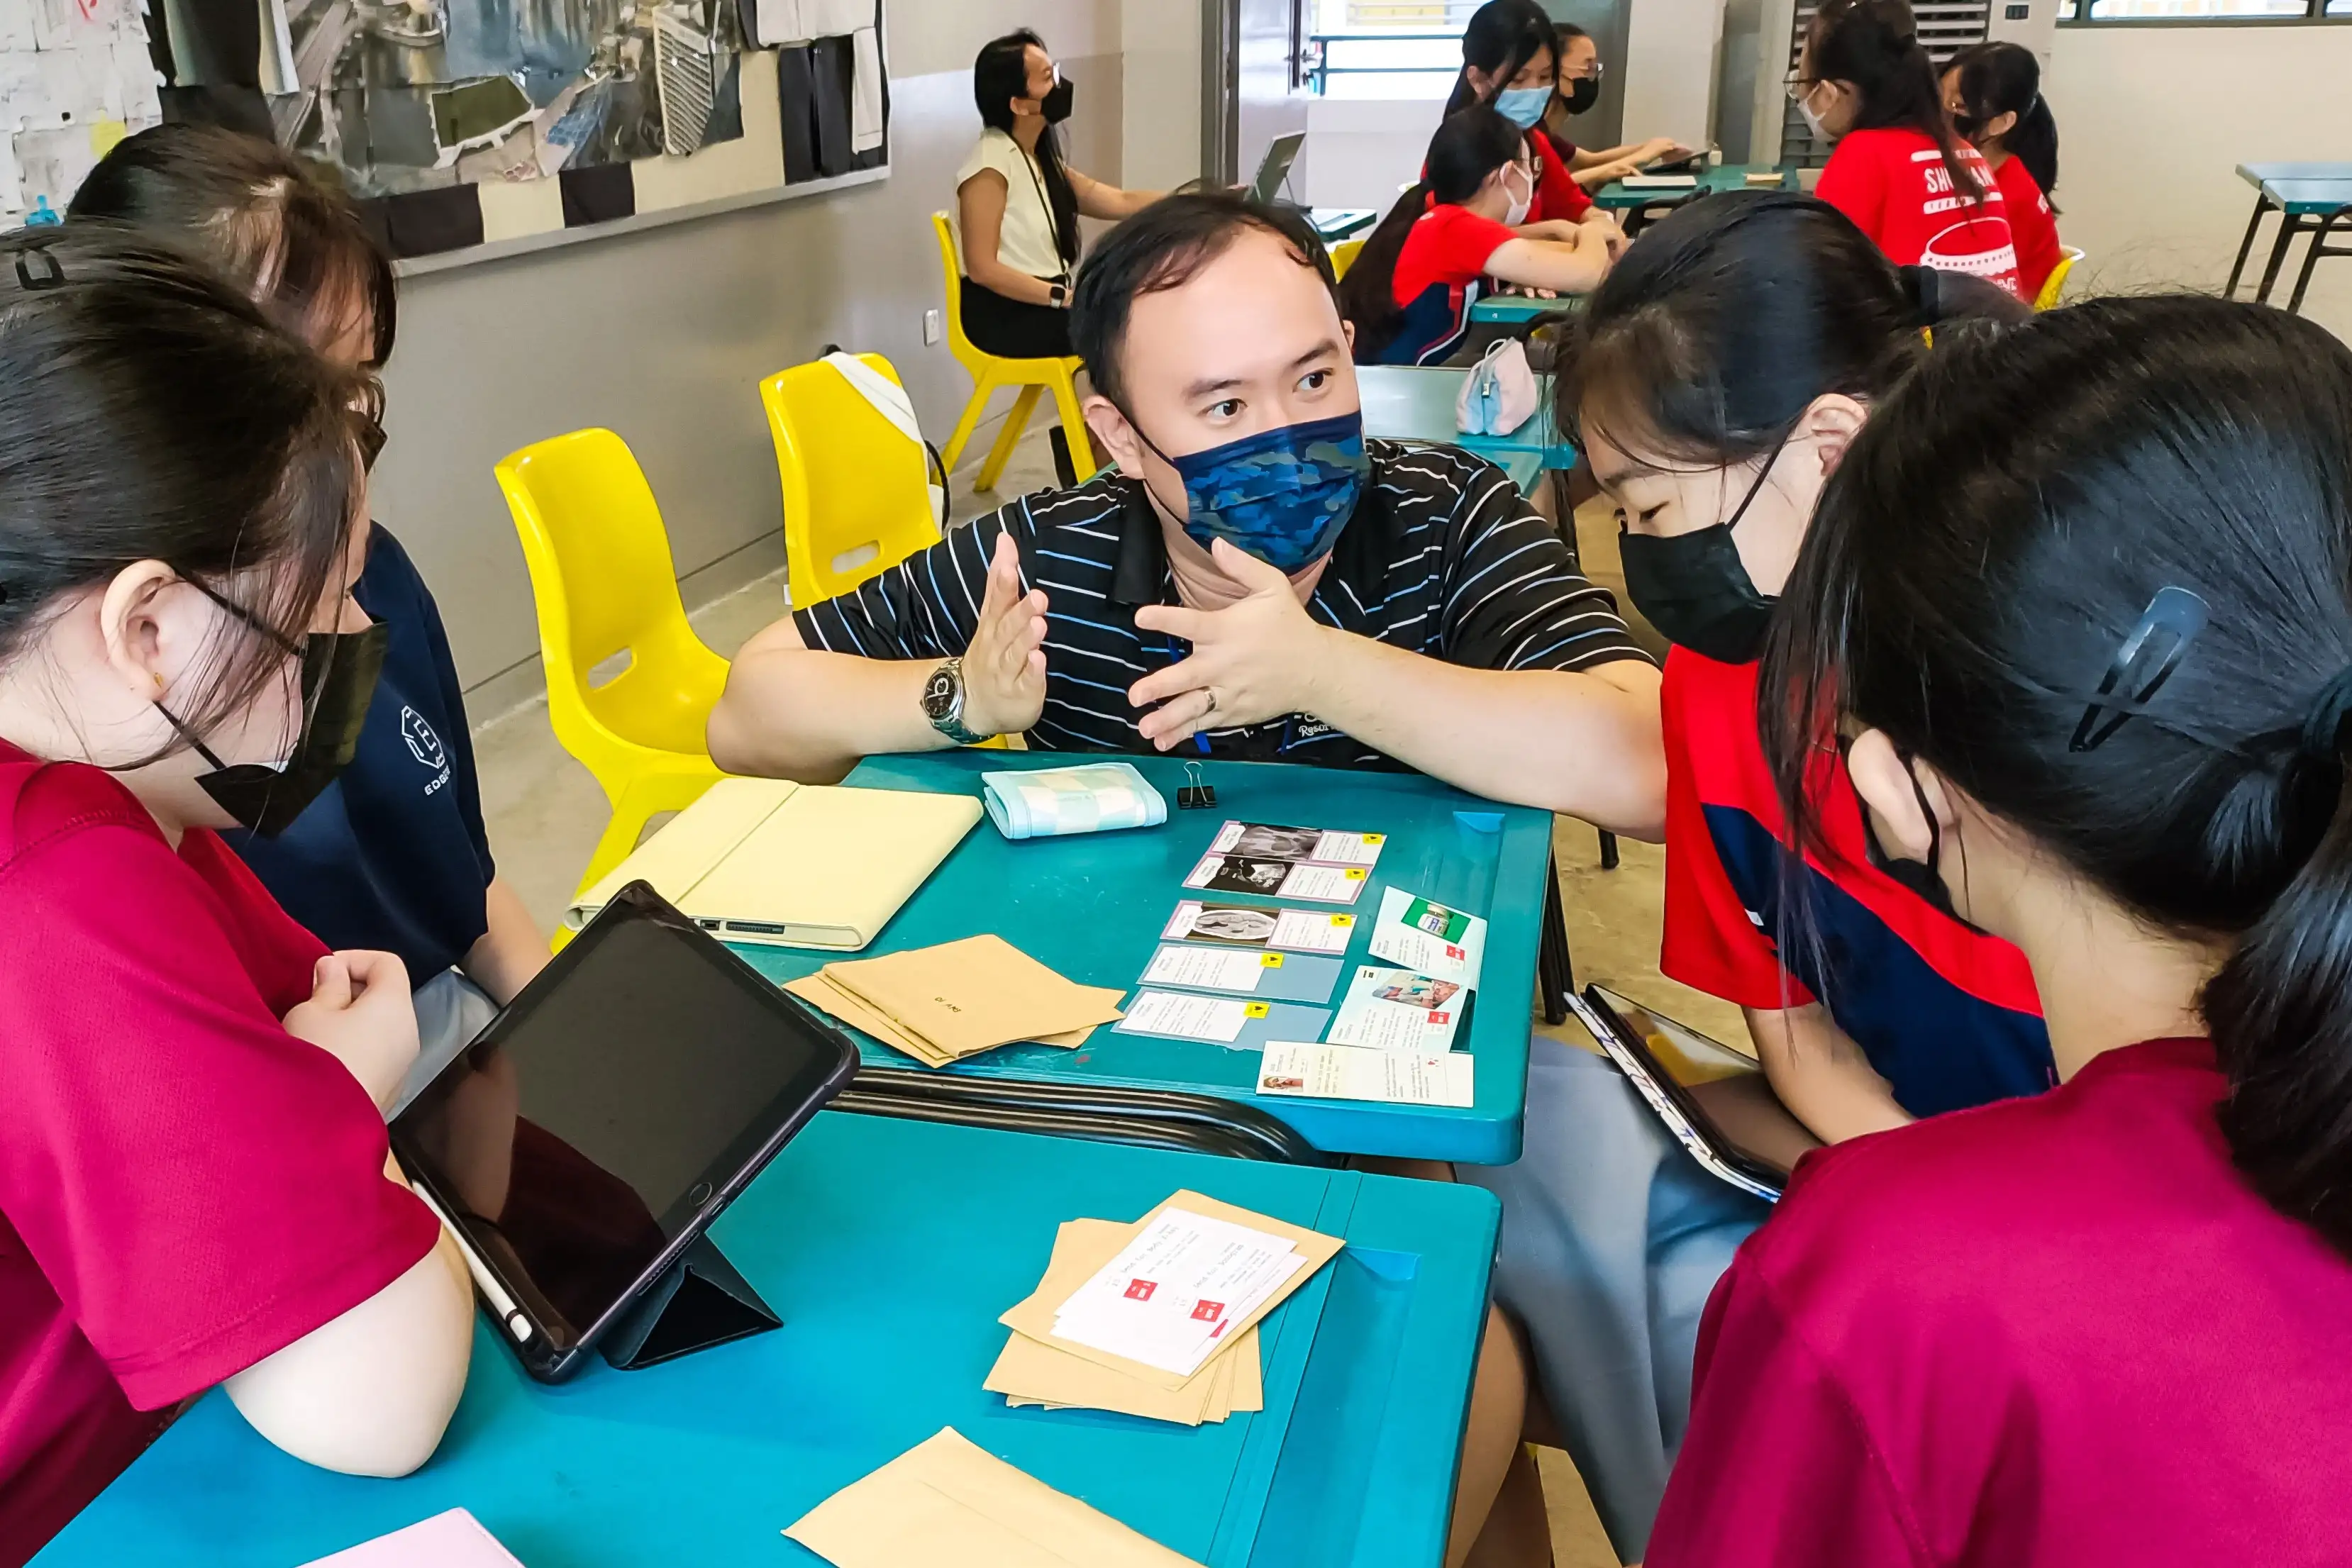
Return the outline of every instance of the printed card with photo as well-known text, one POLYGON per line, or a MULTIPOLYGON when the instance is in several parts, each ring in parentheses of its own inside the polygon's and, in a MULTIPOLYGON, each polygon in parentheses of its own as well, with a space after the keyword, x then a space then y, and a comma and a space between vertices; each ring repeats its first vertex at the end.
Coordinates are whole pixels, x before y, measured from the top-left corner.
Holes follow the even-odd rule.
POLYGON ((1229 821, 1223 824, 1210 846, 1212 852, 1269 860, 1307 861, 1369 868, 1377 863, 1386 835, 1339 831, 1313 828, 1229 821))
POLYGON ((1328 1043, 1433 1052, 1451 1051, 1467 991, 1457 983, 1375 965, 1357 967, 1327 1039, 1328 1043))
POLYGON ((1185 880, 1187 888, 1339 904, 1354 904, 1366 885, 1369 873, 1364 867, 1262 859, 1213 852, 1202 859, 1185 880))
POLYGON ((1475 988, 1478 982, 1486 932, 1486 920, 1392 887, 1385 889, 1370 945, 1370 955, 1419 974, 1475 988))
POLYGON ((1356 916, 1347 914, 1186 901, 1180 903, 1161 934, 1162 941, 1184 941, 1315 954, 1343 955, 1355 931, 1356 916))

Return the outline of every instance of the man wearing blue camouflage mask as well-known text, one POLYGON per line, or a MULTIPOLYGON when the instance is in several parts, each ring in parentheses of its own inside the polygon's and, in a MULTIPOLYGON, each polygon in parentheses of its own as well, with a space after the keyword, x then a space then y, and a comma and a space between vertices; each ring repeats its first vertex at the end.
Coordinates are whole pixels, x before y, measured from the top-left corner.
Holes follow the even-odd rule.
POLYGON ((1071 334, 1092 382, 1085 411, 1097 444, 1118 466, 1077 487, 1017 500, 849 593, 777 622, 740 654, 709 731, 714 759, 730 770, 829 780, 869 753, 943 747, 997 733, 1025 732, 1032 747, 1416 768, 1489 797, 1563 810, 1629 835, 1657 837, 1664 813, 1657 676, 1612 605, 1503 472, 1454 447, 1413 447, 1364 436, 1350 349, 1320 243, 1296 215, 1205 193, 1168 198, 1127 220, 1099 242, 1076 278, 1071 334))

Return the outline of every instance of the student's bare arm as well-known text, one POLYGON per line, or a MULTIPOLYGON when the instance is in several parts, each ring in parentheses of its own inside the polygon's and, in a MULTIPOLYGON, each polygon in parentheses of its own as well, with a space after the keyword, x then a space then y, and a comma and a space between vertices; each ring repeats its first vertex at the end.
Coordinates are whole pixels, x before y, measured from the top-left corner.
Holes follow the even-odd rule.
POLYGON ((1086 216, 1100 219, 1116 220, 1130 215, 1160 198, 1165 193, 1155 191, 1129 191, 1097 181, 1074 169, 1066 169, 1076 198, 1079 210, 1086 216))
POLYGON ((1780 1010, 1742 1009, 1768 1080, 1783 1104, 1814 1134, 1830 1144, 1907 1124, 1915 1119, 1896 1102, 1886 1081, 1873 1069, 1860 1046, 1843 1031, 1818 1003, 1780 1010))
MULTIPOLYGON (((436 1447, 463 1392, 472 1346, 473 1289, 462 1255, 445 1230, 431 1252, 373 1296, 226 1382, 226 1392, 245 1419, 275 1446, 309 1463, 345 1473, 386 1477, 404 1475, 421 1466, 436 1447)), ((398 1169, 387 1162, 386 1180, 401 1181, 398 1169)))

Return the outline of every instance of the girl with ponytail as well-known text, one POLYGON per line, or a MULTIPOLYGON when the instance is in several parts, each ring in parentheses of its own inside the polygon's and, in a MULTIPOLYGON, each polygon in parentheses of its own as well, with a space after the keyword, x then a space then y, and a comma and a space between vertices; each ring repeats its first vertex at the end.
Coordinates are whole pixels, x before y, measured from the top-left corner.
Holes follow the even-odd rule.
POLYGON ((2004 197, 1982 155, 1956 134, 1908 0, 1822 0, 1808 26, 1798 68, 1787 89, 1817 139, 1835 144, 1815 193, 1850 216, 1895 262, 1964 272, 2022 294, 2004 197))
POLYGON ((2002 194, 2017 252, 2021 289, 2027 298, 2036 298, 2063 255, 2049 197, 2055 188, 2058 171, 2058 143, 2054 117, 2041 92, 2040 64, 2031 49, 2006 41, 1977 45, 1958 53, 1945 69, 1940 81, 1946 106, 1957 129, 1983 155, 2002 194))
POLYGON ((2352 1404, 2352 352, 2318 327, 2280 312, 2206 298, 2104 299, 2038 317, 1999 340, 1953 333, 1879 409, 1832 479, 1767 641, 1760 686, 1772 773, 1809 849, 1847 854, 1806 781, 1843 749, 1873 851, 1935 889, 1961 920, 2022 950, 2047 1011, 2058 1089, 1812 1155, 1709 1303, 1691 1427, 1646 1559, 1655 1568, 1807 1563, 2042 1568, 2252 1562, 2298 1568, 2341 1563, 2352 1533, 2352 1458, 2334 1441, 2352 1404))
MULTIPOLYGON (((1662 696, 1668 784, 1664 973, 1742 1008, 1770 1090, 1754 1109, 1779 1121, 1786 1154, 2047 1086, 2053 1071, 2031 978, 2017 950, 1967 925, 1862 852, 1852 789, 1832 766, 1813 785, 1848 856, 1808 858, 1795 891, 1822 908, 1828 959, 1785 957, 1774 939, 1790 840, 1757 733, 1755 658, 1823 486, 1878 402, 1928 354, 1921 329, 1970 314, 2023 315, 2012 295, 1970 279, 1893 265, 1838 211, 1797 193, 1738 192, 1695 202, 1652 226, 1587 303, 1580 355, 1558 400, 1622 522, 1624 575, 1634 606, 1670 643, 1662 696)), ((1685 1419, 1696 1322, 1708 1291, 1767 1207, 1706 1175, 1604 1061, 1539 1038, 1532 1042, 1524 1157, 1512 1166, 1461 1172, 1496 1191, 1506 1205, 1496 1296, 1525 1325, 1543 1388, 1621 1557, 1639 1560, 1685 1419)))

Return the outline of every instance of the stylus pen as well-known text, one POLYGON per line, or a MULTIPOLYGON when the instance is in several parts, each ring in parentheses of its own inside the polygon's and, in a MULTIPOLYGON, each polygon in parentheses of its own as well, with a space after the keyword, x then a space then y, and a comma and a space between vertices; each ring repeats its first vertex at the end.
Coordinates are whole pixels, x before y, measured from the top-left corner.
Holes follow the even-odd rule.
POLYGON ((530 1340, 533 1331, 530 1322, 494 1278, 458 1229, 451 1222, 436 1202, 423 1187, 412 1186, 411 1190, 426 1205, 458 1246, 475 1282, 518 1343, 530 1340))

